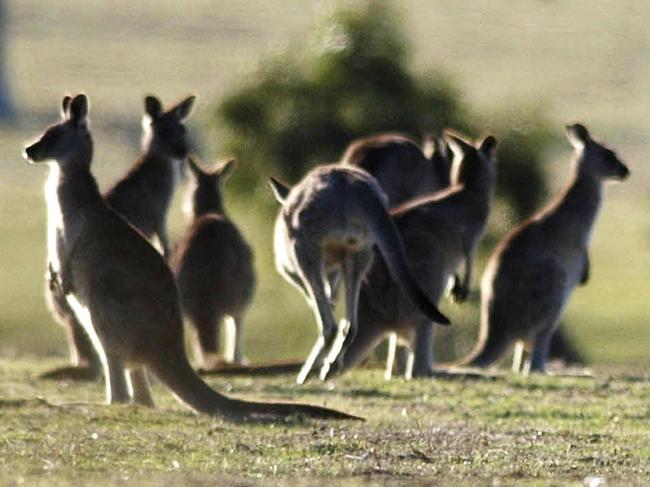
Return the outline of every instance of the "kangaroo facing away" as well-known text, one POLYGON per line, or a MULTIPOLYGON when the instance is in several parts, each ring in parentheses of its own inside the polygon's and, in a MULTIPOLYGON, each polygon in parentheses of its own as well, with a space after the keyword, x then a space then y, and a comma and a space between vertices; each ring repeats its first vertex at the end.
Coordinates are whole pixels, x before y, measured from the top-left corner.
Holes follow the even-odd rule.
MULTIPOLYGON (((455 276, 452 294, 460 301, 467 296, 471 276, 473 252, 486 227, 496 175, 494 159, 496 139, 489 135, 476 147, 454 133, 446 132, 445 136, 455 155, 452 168, 452 184, 447 190, 415 200, 392 210, 391 214, 404 244, 410 269, 420 286, 435 303, 440 299, 450 279, 455 276), (465 271, 462 278, 455 275, 456 269, 464 262, 465 271)), ((405 375, 427 376, 433 373, 433 342, 434 322, 419 313, 400 291, 382 259, 378 257, 374 261, 360 292, 358 316, 358 333, 349 346, 343 361, 343 369, 347 369, 362 361, 387 335, 396 334, 400 341, 414 352, 405 375)), ((387 375, 392 369, 394 350, 390 350, 387 375)))
POLYGON ((193 220, 174 256, 172 268, 175 272, 183 310, 195 328, 196 336, 196 350, 203 367, 207 369, 217 367, 219 346, 218 342, 220 325, 224 318, 228 318, 227 340, 224 357, 227 362, 238 364, 243 363, 243 332, 244 316, 254 295, 255 279, 252 250, 232 221, 225 214, 220 186, 235 166, 236 161, 232 159, 217 165, 209 171, 202 170, 190 156, 187 161, 195 182, 188 192, 193 220))
POLYGON ((419 145, 409 137, 400 134, 389 133, 357 139, 346 148, 340 164, 362 168, 375 177, 386 194, 391 208, 419 196, 440 190, 448 186, 450 182, 449 176, 451 165, 446 144, 440 139, 433 137, 428 138, 427 143, 430 147, 430 154, 425 155, 419 145))
POLYGON ((314 312, 320 334, 297 378, 297 383, 303 383, 318 358, 325 352, 321 373, 323 379, 334 360, 340 366, 348 343, 353 340, 357 330, 357 302, 361 283, 372 261, 372 247, 376 243, 392 275, 406 294, 428 318, 443 324, 449 323, 422 291, 409 271, 402 242, 388 213, 386 198, 375 179, 366 172, 357 168, 338 165, 324 165, 311 170, 292 190, 275 180, 271 180, 277 198, 282 205, 275 224, 274 244, 276 267, 282 276, 303 292, 314 312), (346 317, 337 328, 331 306, 331 283, 326 279, 331 273, 342 272, 346 294, 346 317))
MULTIPOLYGON (((354 140, 346 149, 341 160, 342 164, 360 167, 376 178, 388 198, 390 209, 415 198, 436 192, 449 186, 452 160, 451 151, 444 139, 430 135, 426 136, 421 148, 411 137, 396 133, 387 133, 354 140)), ((390 333, 386 377, 390 377, 392 373, 393 363, 397 350, 397 336, 390 333)), ((410 357, 408 347, 400 347, 399 352, 398 368, 405 371, 410 357)))
POLYGON ((499 243, 489 260, 482 279, 481 294, 481 327, 479 341, 476 348, 462 363, 469 366, 486 367, 498 361, 513 343, 517 341, 517 353, 512 367, 519 370, 524 346, 532 348, 532 356, 525 369, 545 373, 549 343, 562 312, 574 288, 587 282, 589 275, 588 245, 603 196, 603 181, 607 179, 626 179, 630 171, 610 149, 593 140, 584 125, 576 124, 566 128, 568 138, 575 150, 572 178, 567 186, 554 201, 516 228, 499 243))
MULTIPOLYGON (((182 122, 190 113, 195 97, 191 96, 183 100, 166 112, 163 111, 161 102, 154 96, 147 96, 144 101, 145 113, 143 120, 143 151, 127 174, 108 191, 105 196, 110 205, 148 238, 160 244, 166 256, 168 249, 166 229, 166 219, 175 184, 175 175, 181 160, 186 157, 189 145, 187 134, 182 122)), ((46 298, 55 318, 66 328, 72 366, 57 368, 42 375, 43 378, 85 380, 95 380, 101 373, 101 364, 82 326, 63 295, 55 293, 57 287, 52 285, 51 258, 47 281, 46 298)), ((56 183, 54 179, 51 183, 54 187, 56 183)))
POLYGON ((60 260, 55 262, 56 282, 90 337, 104 368, 108 403, 132 402, 153 406, 145 371, 150 371, 182 401, 197 412, 234 418, 248 418, 260 416, 282 417, 298 413, 316 417, 345 419, 353 416, 333 410, 312 406, 283 403, 257 403, 229 398, 212 390, 193 370, 185 354, 181 314, 177 288, 172 272, 160 254, 130 225, 106 204, 90 171, 93 143, 87 123, 88 103, 85 95, 81 94, 72 99, 65 97, 63 103, 63 120, 47 129, 40 139, 25 149, 25 155, 32 163, 50 161, 50 178, 57 180, 55 190, 47 202, 58 247, 60 260))

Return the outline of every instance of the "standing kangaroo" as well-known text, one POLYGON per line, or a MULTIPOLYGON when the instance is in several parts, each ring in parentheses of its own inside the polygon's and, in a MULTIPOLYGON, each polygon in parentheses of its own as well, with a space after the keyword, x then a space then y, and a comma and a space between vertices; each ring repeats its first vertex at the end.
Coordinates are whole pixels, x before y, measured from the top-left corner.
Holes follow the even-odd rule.
POLYGON ((150 240, 156 243, 165 257, 169 257, 169 247, 166 224, 167 213, 174 191, 176 176, 179 172, 181 163, 187 156, 190 143, 183 121, 190 115, 196 96, 188 96, 165 112, 159 99, 149 95, 145 99, 145 115, 143 119, 143 129, 142 154, 134 163, 130 170, 106 192, 105 197, 108 204, 150 240))
POLYGON ((228 323, 225 360, 237 364, 243 363, 243 334, 244 316, 254 294, 255 280, 252 250, 234 224, 225 215, 221 191, 221 185, 235 165, 235 160, 229 160, 208 171, 203 171, 190 156, 187 161, 196 183, 187 191, 194 218, 172 261, 180 294, 183 311, 190 319, 196 331, 196 350, 204 368, 216 367, 217 362, 218 344, 220 324, 226 316, 228 323))
POLYGON ((445 142, 433 137, 428 138, 427 145, 430 145, 430 154, 426 155, 416 142, 410 138, 399 134, 388 133, 359 139, 349 145, 341 160, 341 164, 351 166, 360 167, 376 178, 388 198, 390 208, 394 207, 418 196, 435 192, 448 186, 450 182, 449 175, 451 163, 445 142))
POLYGON ((545 373, 549 343, 562 312, 574 288, 587 282, 589 277, 588 245, 603 196, 603 181, 607 179, 625 179, 630 172, 611 150, 593 140, 583 125, 577 124, 566 127, 568 138, 575 150, 572 178, 565 190, 552 202, 514 230, 499 243, 489 260, 482 279, 481 296, 481 328, 479 342, 476 348, 463 363, 470 366, 487 367, 500 359, 513 342, 517 342, 517 353, 513 365, 516 370, 520 368, 524 342, 532 348, 532 358, 526 369, 545 373))
POLYGON ((417 285, 408 268, 402 242, 388 213, 386 198, 375 179, 366 172, 357 168, 338 165, 325 165, 312 170, 292 190, 275 180, 271 180, 276 197, 282 206, 275 223, 274 244, 276 268, 284 278, 302 291, 314 312, 320 334, 297 378, 297 383, 303 383, 318 358, 326 351, 320 377, 326 376, 330 366, 336 360, 340 364, 348 343, 354 339, 357 329, 357 304, 361 283, 372 261, 372 246, 376 243, 392 275, 409 298, 428 318, 443 324, 449 323, 417 285), (332 286, 326 280, 327 274, 338 271, 342 273, 346 291, 346 319, 337 327, 330 303, 332 286))
MULTIPOLYGON (((421 288, 436 302, 440 299, 450 279, 455 276, 452 293, 458 301, 466 298, 471 278, 472 258, 476 246, 486 227, 496 175, 494 160, 496 139, 489 135, 476 147, 448 131, 445 136, 454 153, 450 189, 408 203, 391 211, 394 222, 403 240, 411 270, 421 288), (455 275, 456 269, 464 262, 465 269, 462 279, 455 275)), ((366 357, 371 350, 387 336, 394 334, 415 352, 405 375, 427 376, 433 373, 433 342, 434 322, 419 313, 404 296, 386 268, 384 260, 376 258, 360 291, 358 320, 359 329, 355 339, 351 342, 343 359, 343 370, 352 367, 366 357)), ((389 351, 387 377, 392 369, 394 349, 389 351)), ((391 346, 395 347, 395 341, 391 339, 391 346)))
MULTIPOLYGON (((162 253, 167 257, 168 245, 166 226, 166 217, 174 189, 176 168, 187 155, 189 143, 183 121, 190 113, 195 97, 189 96, 164 113, 160 100, 153 96, 147 96, 144 101, 145 115, 143 119, 143 134, 142 153, 127 174, 116 183, 105 195, 108 204, 125 218, 149 239, 160 244, 162 253)), ((54 369, 42 375, 43 378, 85 380, 95 380, 101 373, 101 363, 81 324, 63 296, 53 284, 52 259, 48 259, 49 265, 46 293, 46 298, 53 315, 66 328, 72 366, 54 369)), ((57 183, 52 179, 52 186, 57 183)))
POLYGON ((153 407, 145 369, 151 372, 181 400, 197 412, 234 418, 249 418, 261 415, 279 417, 300 413, 316 417, 345 419, 353 417, 340 412, 314 406, 280 403, 257 403, 228 398, 212 390, 193 370, 186 356, 183 340, 183 330, 178 293, 172 272, 160 254, 130 225, 106 204, 90 171, 93 143, 87 123, 88 103, 84 94, 72 98, 65 97, 62 104, 64 117, 61 122, 48 128, 39 140, 25 149, 25 155, 32 163, 50 161, 51 192, 48 196, 48 230, 54 233, 47 238, 56 245, 58 260, 53 262, 55 281, 90 337, 102 362, 106 384, 107 402, 112 403, 131 401, 153 407))

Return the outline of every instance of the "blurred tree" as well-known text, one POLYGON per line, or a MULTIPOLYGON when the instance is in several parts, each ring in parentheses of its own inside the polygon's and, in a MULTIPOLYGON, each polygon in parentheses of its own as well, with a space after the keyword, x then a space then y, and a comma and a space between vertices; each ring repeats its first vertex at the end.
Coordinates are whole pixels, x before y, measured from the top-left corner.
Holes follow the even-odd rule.
POLYGON ((0 120, 10 120, 15 118, 16 112, 10 93, 9 87, 6 76, 6 42, 7 12, 4 0, 0 0, 0 120))
POLYGON ((437 72, 424 76, 415 76, 408 68, 410 48, 393 11, 382 1, 366 3, 354 10, 345 8, 338 10, 319 27, 307 47, 292 50, 267 62, 249 85, 236 90, 219 103, 216 113, 216 124, 225 129, 226 148, 248 162, 237 175, 240 183, 250 188, 271 173, 294 182, 315 164, 337 160, 348 143, 355 138, 383 131, 403 131, 417 136, 429 132, 436 132, 447 126, 468 129, 467 117, 458 92, 444 76, 437 72))
POLYGON ((433 70, 423 75, 414 74, 409 68, 411 47, 402 29, 399 14, 386 1, 369 1, 352 8, 344 7, 335 11, 318 26, 309 41, 267 61, 252 78, 252 82, 236 89, 220 101, 216 108, 214 121, 225 149, 246 161, 241 167, 236 182, 240 188, 251 189, 273 174, 294 183, 313 165, 337 160, 348 143, 358 137, 385 131, 402 131, 417 137, 450 127, 478 136, 477 127, 486 127, 500 139, 498 193, 510 209, 505 226, 528 215, 538 206, 547 188, 542 167, 542 150, 550 140, 546 122, 539 110, 513 108, 484 124, 467 109, 458 90, 441 71, 433 70))

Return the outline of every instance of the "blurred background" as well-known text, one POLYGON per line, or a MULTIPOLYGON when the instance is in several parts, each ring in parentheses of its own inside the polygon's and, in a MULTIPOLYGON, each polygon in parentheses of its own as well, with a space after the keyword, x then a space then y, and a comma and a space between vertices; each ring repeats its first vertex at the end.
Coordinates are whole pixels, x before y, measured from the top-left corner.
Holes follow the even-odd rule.
MULTIPOLYGON (((151 92, 169 104, 191 91, 200 97, 189 123, 198 152, 207 163, 235 154, 241 163, 226 185, 226 209, 255 248, 259 285, 247 325, 246 352, 251 360, 305 356, 316 334, 315 322, 302 297, 278 276, 272 264, 271 233, 276 206, 265 179, 272 174, 294 183, 314 164, 336 160, 352 138, 386 130, 403 130, 418 138, 450 126, 475 136, 492 132, 500 141, 498 197, 473 281, 476 288, 487 256, 498 239, 560 189, 569 177, 571 150, 563 135, 565 123, 581 121, 618 153, 633 171, 629 181, 609 186, 591 248, 591 281, 576 291, 563 321, 567 334, 589 365, 648 367, 650 343, 650 171, 648 164, 650 117, 650 33, 646 28, 650 6, 641 0, 468 2, 409 0, 389 2, 281 1, 114 1, 65 0, 44 4, 33 0, 0 0, 0 356, 68 356, 63 331, 50 317, 43 298, 45 263, 45 207, 42 188, 47 169, 28 165, 20 158, 23 145, 57 118, 62 94, 84 91, 91 99, 91 122, 96 146, 93 170, 102 188, 107 188, 138 156, 143 97, 151 92)), ((456 323, 436 341, 440 360, 464 354, 476 340, 478 317, 476 302, 459 307, 445 301, 441 307, 456 323)), ((170 215, 170 234, 178 240, 186 226, 180 206, 185 184, 180 185, 170 215)))

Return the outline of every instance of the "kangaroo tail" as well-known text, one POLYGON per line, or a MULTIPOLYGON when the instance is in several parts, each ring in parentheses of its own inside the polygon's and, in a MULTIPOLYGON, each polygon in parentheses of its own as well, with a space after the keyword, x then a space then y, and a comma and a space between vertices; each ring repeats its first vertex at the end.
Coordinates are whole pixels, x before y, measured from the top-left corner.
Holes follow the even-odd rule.
POLYGON ((262 363, 240 364, 222 363, 218 367, 207 369, 203 369, 199 370, 199 374, 203 376, 209 376, 213 375, 222 376, 233 376, 237 375, 248 376, 270 376, 299 373, 304 363, 304 360, 296 360, 274 361, 262 363))
POLYGON ((221 416, 232 419, 280 418, 296 415, 302 415, 322 419, 349 419, 362 420, 362 418, 339 411, 322 407, 294 403, 252 402, 230 398, 219 393, 210 388, 197 374, 183 355, 173 360, 167 360, 148 365, 148 367, 161 382, 168 386, 177 397, 197 412, 213 416, 221 416))
POLYGON ((440 312, 436 306, 429 299, 419 286, 409 270, 404 246, 394 223, 380 199, 373 193, 367 192, 361 206, 371 231, 377 242, 380 252, 384 259, 393 278, 409 298, 428 318, 437 323, 445 325, 450 324, 449 319, 440 312))
POLYGON ((482 318, 480 334, 478 342, 473 350, 464 358, 453 365, 462 366, 486 368, 497 362, 505 353, 510 346, 513 340, 505 333, 500 330, 495 326, 490 326, 489 319, 486 315, 486 311, 482 311, 482 318))

